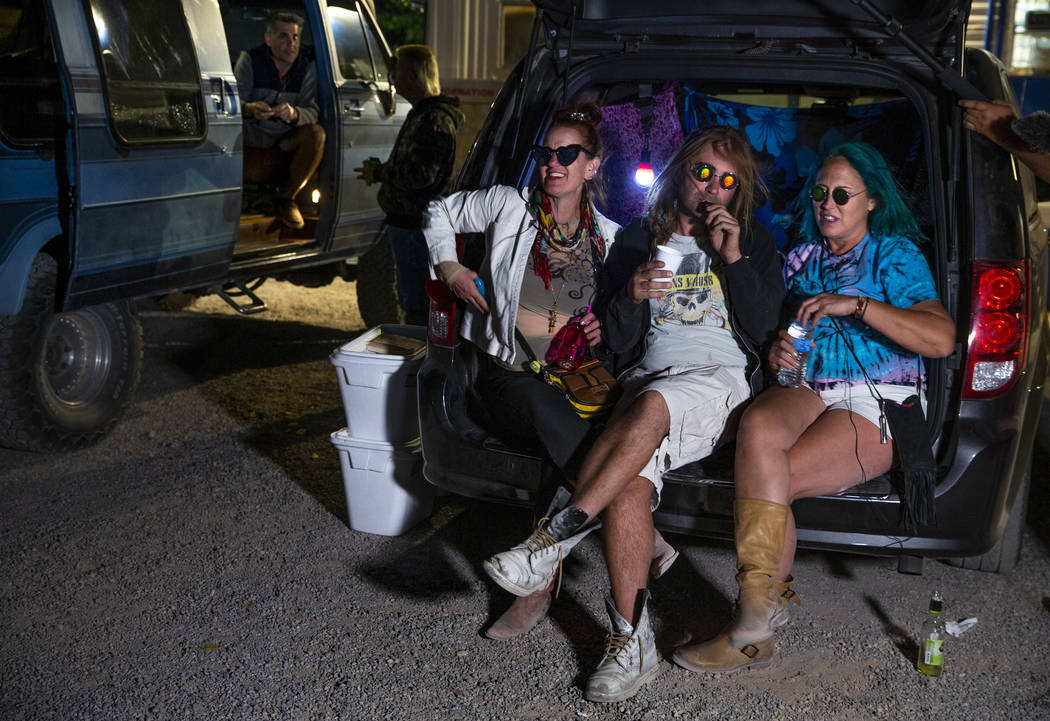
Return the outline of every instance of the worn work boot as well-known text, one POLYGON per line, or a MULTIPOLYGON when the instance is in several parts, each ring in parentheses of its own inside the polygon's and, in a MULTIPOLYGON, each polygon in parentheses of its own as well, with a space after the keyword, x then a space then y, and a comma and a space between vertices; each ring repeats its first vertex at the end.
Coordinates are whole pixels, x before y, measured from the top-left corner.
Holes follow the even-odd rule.
POLYGON ((576 506, 569 506, 550 518, 541 519, 537 527, 527 539, 509 550, 491 557, 483 563, 484 570, 496 583, 509 592, 518 596, 527 596, 548 586, 559 573, 562 561, 581 540, 601 524, 596 518, 581 530, 581 526, 587 515, 576 506))
POLYGON ((684 646, 676 650, 673 658, 677 664, 689 670, 716 672, 730 671, 745 667, 760 667, 771 662, 774 652, 774 629, 787 621, 786 610, 794 593, 790 588, 790 579, 784 582, 791 594, 784 599, 774 582, 783 548, 788 509, 785 505, 754 499, 738 499, 734 504, 735 536, 738 559, 738 572, 736 579, 740 590, 732 621, 718 636, 704 643, 684 646))
POLYGON ((305 222, 295 201, 289 198, 277 198, 275 201, 277 209, 277 215, 285 226, 296 230, 301 229, 305 226, 305 222))
POLYGON ((659 578, 665 574, 673 564, 679 556, 679 551, 670 545, 664 538, 658 530, 654 529, 654 549, 650 569, 650 575, 654 580, 659 578))
POLYGON ((495 640, 505 640, 517 637, 531 630, 547 613, 551 604, 555 584, 553 580, 547 587, 524 597, 515 598, 513 604, 483 633, 487 638, 495 640))
MULTIPOLYGON (((524 597, 518 597, 513 603, 484 633, 487 638, 495 640, 505 640, 517 637, 531 630, 547 613, 551 605, 555 584, 553 580, 549 586, 524 597)), ((659 531, 654 529, 654 551, 650 570, 651 578, 656 579, 665 574, 680 553, 670 545, 662 536, 659 531)))
POLYGON ((614 702, 624 700, 635 695, 642 685, 655 678, 659 672, 659 659, 655 645, 655 639, 647 612, 647 606, 649 595, 647 590, 637 624, 633 627, 618 613, 610 594, 606 596, 607 609, 610 617, 611 630, 606 639, 605 655, 587 682, 584 694, 585 699, 596 702, 614 702))

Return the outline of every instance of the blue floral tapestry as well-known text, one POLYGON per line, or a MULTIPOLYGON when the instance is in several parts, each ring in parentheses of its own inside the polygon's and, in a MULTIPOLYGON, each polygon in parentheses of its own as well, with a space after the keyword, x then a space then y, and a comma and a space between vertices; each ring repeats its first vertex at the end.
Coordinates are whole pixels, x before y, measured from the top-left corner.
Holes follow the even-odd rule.
MULTIPOLYGON (((728 125, 742 130, 756 151, 768 193, 755 212, 758 219, 770 228, 781 251, 793 245, 793 204, 805 180, 826 151, 839 143, 855 140, 869 142, 885 156, 921 228, 929 234, 932 225, 921 124, 913 106, 906 100, 858 104, 832 102, 807 108, 783 108, 732 102, 699 93, 687 86, 676 86, 681 123, 654 124, 654 137, 667 127, 673 138, 653 137, 652 146, 662 151, 653 155, 654 171, 659 172, 666 161, 668 141, 680 143, 682 135, 712 125, 728 125)), ((602 210, 621 225, 640 212, 645 190, 633 185, 633 172, 627 173, 628 167, 619 167, 607 176, 609 197, 602 210)), ((626 166, 637 162, 637 152, 623 152, 624 146, 638 145, 638 129, 616 122, 616 115, 636 112, 633 106, 614 106, 602 110, 608 122, 603 130, 607 147, 621 150, 619 162, 626 166)))
POLYGON ((756 211, 757 217, 771 229, 780 249, 790 246, 794 202, 806 178, 826 152, 837 144, 855 140, 867 141, 881 152, 891 167, 907 202, 924 230, 930 230, 930 206, 928 193, 921 190, 927 187, 924 146, 920 122, 913 106, 906 100, 851 105, 846 103, 815 106, 808 108, 778 108, 719 100, 683 87, 683 128, 686 133, 711 125, 728 125, 742 130, 757 152, 768 192, 765 204, 756 211))

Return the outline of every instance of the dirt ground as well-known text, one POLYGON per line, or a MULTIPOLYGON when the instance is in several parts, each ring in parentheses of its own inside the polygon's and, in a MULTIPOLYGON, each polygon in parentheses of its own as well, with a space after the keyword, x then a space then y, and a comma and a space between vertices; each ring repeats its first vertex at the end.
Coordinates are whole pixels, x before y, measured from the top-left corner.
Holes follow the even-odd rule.
POLYGON ((511 601, 480 570, 484 558, 517 542, 528 531, 529 511, 447 495, 436 497, 433 515, 400 537, 377 536, 350 529, 338 455, 329 435, 346 424, 330 353, 363 330, 348 282, 311 290, 268 281, 259 291, 272 309, 258 316, 240 317, 217 298, 200 299, 186 312, 143 311, 147 363, 136 404, 114 433, 92 448, 51 456, 0 451, 0 562, 5 570, 0 586, 0 719, 397 719, 661 719, 850 720, 940 717, 972 721, 1050 719, 1050 672, 1044 658, 1050 627, 1050 457, 1038 452, 1022 557, 1014 572, 984 575, 928 560, 921 576, 898 574, 893 559, 801 551, 794 570, 803 605, 777 636, 778 657, 768 669, 706 677, 684 671, 667 661, 677 644, 715 634, 729 616, 735 559, 729 545, 678 535, 668 537, 683 553, 666 576, 653 584, 651 608, 662 663, 660 676, 629 701, 604 707, 582 700, 583 684, 603 653, 607 580, 598 537, 588 537, 566 564, 563 588, 548 617, 526 637, 508 643, 491 642, 480 633, 511 601), (933 680, 914 671, 917 629, 934 589, 942 591, 949 618, 978 617, 977 626, 947 645, 945 676, 933 680))

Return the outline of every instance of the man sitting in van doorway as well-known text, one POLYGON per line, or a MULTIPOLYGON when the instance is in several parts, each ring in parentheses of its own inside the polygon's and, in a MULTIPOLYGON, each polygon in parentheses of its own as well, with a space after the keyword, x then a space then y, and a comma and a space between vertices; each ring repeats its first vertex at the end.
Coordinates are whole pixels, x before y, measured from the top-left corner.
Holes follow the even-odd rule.
POLYGON ((244 121, 244 179, 251 183, 275 183, 277 188, 274 194, 277 215, 287 227, 298 230, 304 227, 304 219, 294 199, 316 170, 322 158, 326 132, 317 122, 319 111, 317 99, 317 72, 311 51, 301 52, 300 42, 304 19, 291 12, 275 12, 266 20, 264 44, 242 53, 238 59, 235 70, 244 121))

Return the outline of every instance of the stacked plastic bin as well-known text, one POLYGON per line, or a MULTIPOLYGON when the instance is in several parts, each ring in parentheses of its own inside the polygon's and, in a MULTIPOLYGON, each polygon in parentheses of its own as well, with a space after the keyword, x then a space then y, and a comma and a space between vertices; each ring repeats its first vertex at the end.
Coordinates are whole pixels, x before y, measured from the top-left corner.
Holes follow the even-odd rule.
POLYGON ((334 351, 330 358, 338 375, 347 426, 331 435, 332 442, 339 452, 350 527, 356 530, 383 535, 400 535, 432 512, 434 489, 423 477, 418 427, 416 376, 425 353, 425 328, 417 326, 383 325, 372 329, 334 351))

